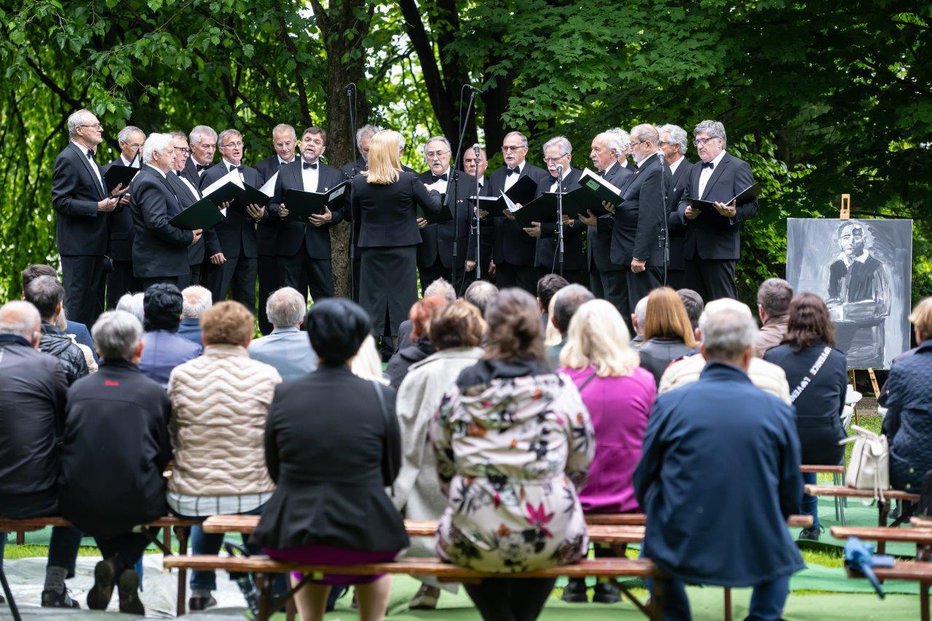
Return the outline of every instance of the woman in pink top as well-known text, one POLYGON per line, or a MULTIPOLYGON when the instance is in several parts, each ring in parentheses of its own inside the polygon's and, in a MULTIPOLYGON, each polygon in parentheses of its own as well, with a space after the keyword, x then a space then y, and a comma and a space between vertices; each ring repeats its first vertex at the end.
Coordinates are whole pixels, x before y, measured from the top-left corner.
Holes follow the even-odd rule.
MULTIPOLYGON (((595 432, 596 450, 587 482, 579 492, 579 499, 585 513, 623 513, 639 511, 632 484, 632 474, 641 457, 642 444, 650 412, 656 397, 655 381, 650 372, 640 367, 638 353, 629 347, 629 333, 617 309, 605 300, 593 300, 582 305, 573 316, 569 325, 567 343, 561 353, 562 371, 574 381, 589 412, 595 432)), ((595 587, 593 601, 611 603, 620 601, 620 593, 614 583, 600 582, 595 587)), ((562 599, 573 602, 586 602, 587 598, 585 580, 570 580, 562 599)), ((596 547, 596 556, 613 556, 612 549, 596 547)))

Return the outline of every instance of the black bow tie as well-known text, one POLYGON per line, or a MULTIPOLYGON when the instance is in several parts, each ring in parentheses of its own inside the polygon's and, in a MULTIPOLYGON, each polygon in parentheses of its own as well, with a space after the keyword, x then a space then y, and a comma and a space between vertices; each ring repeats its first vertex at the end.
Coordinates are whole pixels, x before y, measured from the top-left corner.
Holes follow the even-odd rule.
POLYGON ((174 171, 174 175, 175 174, 179 177, 181 177, 181 171, 174 171))
POLYGON ((701 169, 709 168, 710 169, 714 169, 714 162, 703 162, 701 165, 701 169))
POLYGON ((87 157, 89 160, 93 161, 94 155, 94 151, 90 149, 87 149, 86 153, 87 157))
POLYGON ((438 176, 436 175, 432 175, 432 178, 434 182, 440 181, 440 180, 444 181, 448 181, 448 176, 445 172, 444 174, 438 176))
POLYGON ((559 181, 559 177, 554 176, 550 176, 550 180, 551 184, 556 183, 559 181))
POLYGON ((315 170, 319 167, 317 163, 311 163, 303 162, 302 165, 302 169, 306 170, 307 169, 315 170))
POLYGON ((244 167, 241 165, 237 166, 231 165, 230 164, 229 171, 237 170, 242 173, 244 167))
POLYGON ((207 165, 195 164, 196 170, 196 172, 200 172, 209 168, 209 165, 207 165))
POLYGON ((517 168, 506 168, 506 177, 512 174, 520 174, 520 170, 516 167, 517 168))

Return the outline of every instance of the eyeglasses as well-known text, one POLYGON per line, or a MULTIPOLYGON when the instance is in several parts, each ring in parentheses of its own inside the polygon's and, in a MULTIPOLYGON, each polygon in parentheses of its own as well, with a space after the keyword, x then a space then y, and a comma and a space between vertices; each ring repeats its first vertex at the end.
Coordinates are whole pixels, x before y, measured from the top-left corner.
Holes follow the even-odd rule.
POLYGON ((194 146, 198 148, 214 150, 217 146, 216 143, 200 143, 194 146))
POLYGON ((188 156, 191 154, 191 150, 189 148, 177 147, 173 147, 174 150, 186 156, 188 156))
POLYGON ((633 148, 641 144, 649 143, 649 141, 641 140, 637 140, 639 141, 633 141, 630 143, 630 147, 633 148))
POLYGON ((97 129, 102 128, 102 124, 99 122, 95 122, 97 123, 89 124, 82 124, 78 126, 80 127, 84 127, 99 128, 97 129))
POLYGON ((503 145, 500 149, 504 152, 512 152, 517 151, 523 149, 527 149, 527 147, 522 145, 503 145))
POLYGON ((450 153, 449 151, 443 150, 440 150, 436 151, 429 151, 425 152, 425 156, 428 158, 440 157, 441 156, 450 153))
POLYGON ((662 141, 662 140, 658 142, 658 146, 667 146, 673 144, 667 141, 662 141))
POLYGON ((716 137, 708 137, 706 138, 696 138, 694 141, 694 146, 699 147, 704 145, 709 141, 717 139, 716 137))
POLYGON ((569 153, 564 153, 556 157, 544 156, 543 161, 547 163, 550 163, 558 161, 570 155, 569 153))
POLYGON ((229 147, 237 148, 241 147, 245 144, 241 141, 238 141, 234 142, 229 142, 223 145, 219 145, 223 148, 231 148, 229 147))
POLYGON ((295 141, 289 141, 285 142, 278 142, 273 144, 277 148, 284 148, 293 147, 295 143, 293 142, 295 141))

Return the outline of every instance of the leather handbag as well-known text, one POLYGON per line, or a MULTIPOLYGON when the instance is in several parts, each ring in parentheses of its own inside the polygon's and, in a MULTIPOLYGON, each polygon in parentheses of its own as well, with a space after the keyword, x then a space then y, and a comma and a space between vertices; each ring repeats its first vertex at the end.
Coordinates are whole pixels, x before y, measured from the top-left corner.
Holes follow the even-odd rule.
POLYGON ((880 435, 856 425, 851 425, 856 435, 840 440, 840 444, 854 442, 850 460, 846 470, 845 484, 855 489, 864 489, 873 490, 876 498, 883 501, 883 491, 890 489, 889 474, 889 448, 886 436, 880 435))

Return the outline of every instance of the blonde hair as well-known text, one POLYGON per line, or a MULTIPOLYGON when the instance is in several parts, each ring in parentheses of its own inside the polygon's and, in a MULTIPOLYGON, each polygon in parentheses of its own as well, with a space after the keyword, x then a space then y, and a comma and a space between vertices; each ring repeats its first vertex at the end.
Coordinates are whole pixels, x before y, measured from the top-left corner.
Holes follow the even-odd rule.
POLYGON ((370 184, 387 185, 398 181, 400 177, 401 166, 399 154, 402 136, 397 132, 392 130, 381 130, 373 135, 370 141, 368 156, 368 170, 363 172, 370 184))
POLYGON ((643 338, 645 342, 652 338, 657 337, 663 338, 678 337, 688 346, 693 348, 696 344, 693 329, 680 296, 670 287, 655 288, 648 296, 645 320, 643 327, 643 338))
POLYGON ((375 341, 371 334, 366 336, 355 356, 351 360, 350 367, 353 374, 361 378, 372 381, 376 381, 385 385, 389 385, 389 380, 383 375, 381 361, 375 345, 375 341))
POLYGON ((913 324, 919 336, 923 341, 932 338, 932 297, 927 297, 920 301, 915 307, 909 317, 909 319, 913 324))
POLYGON ((569 324, 567 342, 561 352, 560 359, 561 365, 574 369, 580 369, 593 365, 599 377, 617 377, 630 375, 639 364, 639 354, 629 347, 629 332, 618 310, 610 303, 604 300, 596 299, 585 303, 577 310, 569 324))

